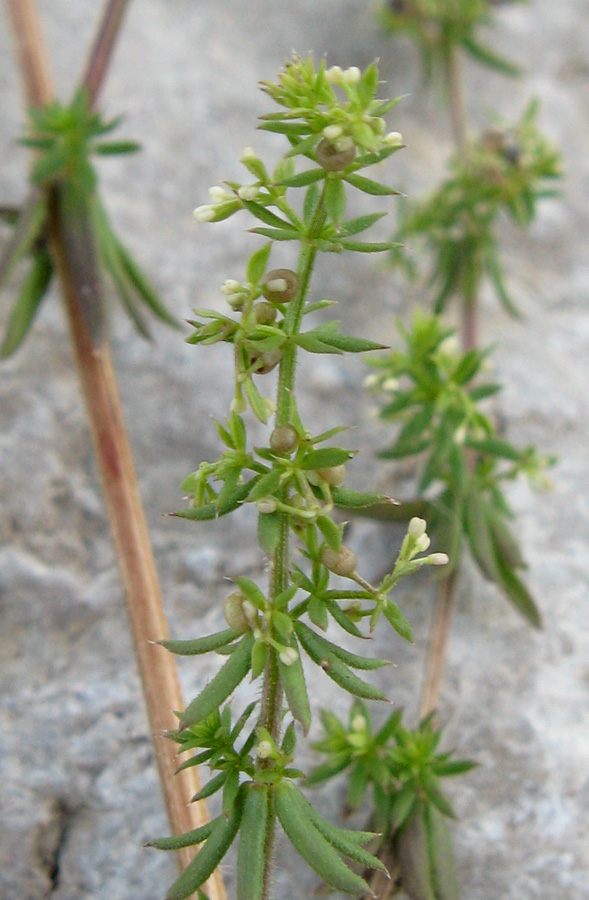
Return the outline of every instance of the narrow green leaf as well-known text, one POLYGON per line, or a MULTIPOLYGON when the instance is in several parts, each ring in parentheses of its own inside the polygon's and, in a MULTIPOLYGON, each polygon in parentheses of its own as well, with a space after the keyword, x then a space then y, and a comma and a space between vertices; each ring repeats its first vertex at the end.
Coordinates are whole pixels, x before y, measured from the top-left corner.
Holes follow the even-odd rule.
POLYGON ((320 168, 318 169, 309 169, 293 176, 289 178, 283 179, 278 183, 282 186, 289 187, 301 187, 316 183, 325 178, 326 174, 324 169, 320 168))
POLYGON ((348 237, 362 232, 366 230, 382 218, 388 214, 381 212, 379 213, 369 214, 343 222, 339 230, 339 235, 348 237))
POLYGON ((244 576, 239 576, 234 580, 245 597, 256 606, 258 610, 263 611, 266 609, 267 603, 265 595, 257 585, 250 579, 244 576))
POLYGON ((163 640, 156 642, 172 653, 179 655, 198 655, 213 651, 234 641, 240 636, 238 632, 230 628, 224 630, 201 638, 190 640, 163 640))
POLYGON ((501 559, 497 559, 497 565, 499 576, 499 582, 509 600, 512 604, 535 628, 542 628, 542 620, 541 615, 531 595, 526 587, 512 570, 501 559))
POLYGON ((258 541, 261 548, 266 554, 271 555, 277 547, 280 541, 281 533, 281 515, 277 512, 272 513, 260 513, 258 517, 257 531, 258 541))
POLYGON ((13 224, 13 230, 0 259, 0 287, 4 284, 20 261, 31 252, 35 245, 43 239, 46 225, 46 199, 43 193, 33 187, 21 210, 16 210, 16 218, 13 224))
POLYGON ((346 202, 345 189, 340 178, 328 178, 326 182, 324 201, 326 210, 329 217, 336 226, 340 224, 345 214, 346 202))
POLYGON ((272 243, 268 243, 251 255, 247 266, 246 273, 247 281, 254 285, 258 284, 265 272, 272 247, 272 243))
POLYGON ((113 240, 121 267, 141 299, 158 319, 175 328, 180 328, 178 320, 168 311, 160 299, 155 289, 145 274, 119 239, 113 233, 113 240))
POLYGON ((387 252, 399 247, 403 246, 397 242, 364 242, 352 241, 345 238, 340 241, 341 246, 346 250, 365 253, 372 253, 387 252))
POLYGON ((303 623, 299 622, 296 627, 303 629, 310 633, 316 643, 318 648, 322 647, 326 653, 334 655, 344 663, 349 666, 356 669, 368 671, 378 669, 391 663, 386 660, 361 656, 353 653, 317 634, 310 629, 303 623))
POLYGON ((273 496, 279 488, 281 476, 283 469, 275 468, 261 476, 255 486, 249 494, 249 500, 253 502, 260 499, 273 496))
MULTIPOLYGON (((279 660, 278 662, 282 685, 284 690, 288 706, 293 718, 300 722, 306 735, 311 724, 311 714, 304 672, 299 653, 299 657, 292 665, 286 666, 279 660)), ((288 645, 298 650, 298 644, 293 634, 288 645)))
POLYGON ((196 724, 204 719, 224 702, 246 676, 251 666, 251 653, 254 640, 253 635, 247 633, 241 640, 232 654, 217 675, 208 683, 200 694, 191 702, 182 715, 179 726, 181 730, 196 724))
POLYGON ((0 350, 0 358, 5 359, 17 350, 26 337, 38 311, 49 286, 53 272, 53 267, 50 255, 44 251, 39 251, 35 256, 31 269, 27 275, 18 295, 9 317, 4 338, 0 350))
POLYGON ((522 456, 521 452, 509 441, 495 437, 491 437, 480 440, 468 439, 465 442, 465 446, 479 453, 491 456, 502 458, 517 462, 521 460, 522 456))
POLYGON ((251 654, 251 660, 252 680, 254 680, 260 676, 265 669, 268 658, 269 649, 267 644, 262 641, 255 641, 251 654))
POLYGON ((317 526, 323 535, 329 547, 333 550, 337 552, 340 550, 342 541, 342 530, 329 516, 319 516, 316 521, 317 526))
POLYGON ((242 810, 241 796, 227 817, 221 816, 215 820, 214 826, 209 837, 196 857, 173 884, 166 895, 166 900, 184 900, 204 884, 226 854, 234 839, 239 828, 242 810))
POLYGON ((464 509, 464 526, 473 557, 486 578, 495 582, 499 582, 499 575, 495 553, 491 539, 489 525, 482 502, 475 489, 469 492, 464 509))
POLYGON ((276 811, 280 822, 287 836, 295 848, 311 867, 326 883, 339 890, 358 896, 371 891, 364 879, 352 872, 312 822, 307 813, 305 805, 300 801, 301 793, 291 782, 283 782, 276 788, 276 811))
POLYGON ((298 235, 297 229, 287 220, 283 219, 270 211, 268 208, 252 201, 242 201, 245 208, 261 221, 270 226, 285 231, 290 231, 293 236, 298 235))
POLYGON ((332 489, 332 496, 335 504, 340 507, 344 508, 357 509, 371 506, 375 504, 386 504, 392 506, 396 506, 400 504, 385 495, 372 493, 361 493, 341 486, 337 486, 332 489))
POLYGON ((388 186, 372 180, 364 176, 359 175, 355 173, 344 175, 344 180, 361 191, 370 195, 379 196, 383 196, 398 195, 400 192, 388 186))
POLYGON ((518 77, 522 74, 521 68, 490 49, 481 44, 471 36, 466 36, 462 38, 462 43, 465 48, 478 62, 506 75, 518 77))
POLYGON ((411 627, 395 603, 388 598, 383 607, 383 612, 388 621, 395 631, 403 638, 413 644, 413 637, 411 627))
POLYGON ((306 453, 301 464, 302 470, 315 470, 324 468, 328 468, 346 463, 355 456, 356 451, 347 450, 339 448, 322 448, 317 450, 312 450, 306 453))
POLYGON ((223 787, 227 778, 227 771, 222 771, 216 776, 208 781, 206 785, 191 798, 191 802, 197 802, 211 796, 223 787))
POLYGON ((258 420, 265 424, 268 422, 269 416, 268 410, 262 396, 253 382, 252 378, 248 377, 244 383, 244 389, 252 410, 258 420))
POLYGON ((327 608, 330 614, 342 629, 355 637, 364 638, 364 636, 357 627, 350 617, 335 601, 327 602, 327 608))
POLYGON ((136 152, 142 148, 140 143, 132 141, 119 141, 117 142, 111 142, 94 145, 93 152, 100 155, 109 155, 126 154, 136 152))
POLYGON ((266 839, 270 821, 269 798, 269 789, 265 786, 249 782, 244 787, 245 798, 240 827, 240 837, 237 866, 237 900, 262 900, 264 889, 265 855, 266 839))
POLYGON ((381 700, 386 701, 386 697, 381 691, 354 675, 350 670, 333 651, 327 649, 325 645, 330 643, 321 638, 302 623, 297 621, 295 628, 299 641, 312 660, 323 669, 326 674, 342 688, 355 696, 365 699, 381 700))
POLYGON ((297 231, 281 229, 276 228, 257 227, 250 229, 250 232, 266 237, 274 241, 286 241, 299 240, 299 235, 297 231))
POLYGON ((208 838, 219 821, 220 817, 218 817, 210 822, 193 830, 177 835, 165 838, 154 839, 146 843, 145 847, 168 851, 181 849, 185 847, 196 845, 203 842, 208 838))

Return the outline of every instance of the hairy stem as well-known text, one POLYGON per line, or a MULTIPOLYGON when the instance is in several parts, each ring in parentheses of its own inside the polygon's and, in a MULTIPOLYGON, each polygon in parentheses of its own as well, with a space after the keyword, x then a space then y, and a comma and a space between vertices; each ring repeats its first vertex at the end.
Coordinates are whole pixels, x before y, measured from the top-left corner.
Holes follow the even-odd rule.
MULTIPOLYGON (((73 346, 116 547, 125 583, 128 609, 135 651, 149 717, 154 751, 171 828, 175 834, 187 831, 206 823, 209 817, 204 804, 189 804, 191 798, 201 787, 195 768, 190 768, 173 778, 177 764, 173 743, 163 739, 163 733, 178 726, 173 711, 184 708, 174 658, 152 642, 168 637, 169 633, 163 609, 156 570, 143 513, 122 416, 115 379, 107 346, 95 347, 83 317, 79 283, 69 265, 65 237, 66 227, 60 209, 59 196, 54 193, 50 203, 49 226, 50 240, 63 293, 73 346)), ((42 37, 35 0, 7 0, 28 100, 31 105, 42 106, 53 100, 54 93, 48 58, 42 37)), ((207 883, 210 900, 224 900, 226 894, 218 870, 207 883)), ((93 89, 96 93, 106 72, 110 53, 105 54, 101 65, 93 76, 93 89)), ((193 857, 192 848, 177 853, 178 864, 182 869, 193 857)), ((107 43, 112 42, 121 18, 110 28, 107 43)), ((102 25, 108 20, 108 8, 102 25)), ((115 4, 108 4, 112 12, 115 4)))
MULTIPOLYGON (((293 337, 299 332, 311 276, 317 251, 312 242, 313 236, 319 231, 325 220, 324 191, 308 233, 309 241, 302 246, 297 272, 300 282, 299 295, 289 303, 285 319, 285 332, 293 337)), ((278 742, 282 715, 283 695, 275 650, 271 647, 264 675, 260 717, 260 722, 274 738, 278 742)), ((296 344, 292 341, 286 343, 281 360, 279 371, 275 420, 277 425, 292 424, 293 408, 292 400, 294 390, 296 367, 296 344)), ((271 575, 271 601, 289 585, 289 514, 282 512, 280 516, 280 534, 278 544, 273 556, 271 575)), ((268 832, 266 836, 262 900, 269 900, 271 893, 271 877, 275 830, 275 816, 271 800, 268 832)))

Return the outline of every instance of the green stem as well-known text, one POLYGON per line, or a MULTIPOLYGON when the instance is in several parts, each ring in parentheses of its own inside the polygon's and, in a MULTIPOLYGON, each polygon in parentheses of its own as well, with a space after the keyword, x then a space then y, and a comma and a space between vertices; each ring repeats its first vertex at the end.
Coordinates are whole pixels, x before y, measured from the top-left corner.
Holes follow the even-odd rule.
MULTIPOLYGON (((313 243, 313 238, 320 230, 325 220, 324 198, 325 186, 316 212, 307 234, 307 239, 301 249, 297 271, 300 282, 299 295, 290 302, 285 318, 285 333, 293 337, 299 332, 317 250, 313 243)), ((264 675, 259 722, 266 728, 276 742, 278 742, 282 716, 283 691, 281 686, 276 650, 270 647, 264 675)), ((295 379, 297 345, 292 341, 288 341, 284 348, 279 370, 275 425, 292 424, 294 412, 293 396, 295 379)), ((281 512, 279 522, 279 540, 274 552, 270 579, 271 603, 278 594, 287 588, 289 577, 289 535, 290 517, 287 512, 281 512)), ((271 876, 275 828, 272 796, 268 831, 266 836, 262 900, 270 898, 271 876)), ((284 504, 288 500, 286 488, 280 499, 284 504)))

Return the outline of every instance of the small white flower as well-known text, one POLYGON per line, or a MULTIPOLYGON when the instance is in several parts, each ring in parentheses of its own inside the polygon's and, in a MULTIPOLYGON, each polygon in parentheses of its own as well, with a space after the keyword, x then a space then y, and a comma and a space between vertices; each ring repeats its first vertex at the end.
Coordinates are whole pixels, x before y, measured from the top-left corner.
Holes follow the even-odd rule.
POLYGON ((426 551, 429 547, 431 543, 430 537, 426 533, 422 533, 416 540, 415 545, 415 551, 420 553, 426 551))
POLYGON ((334 146, 338 152, 342 153, 348 150, 354 146, 354 142, 351 136, 344 135, 334 141, 334 146))
POLYGON ((386 134, 383 140, 386 144, 392 147, 403 146, 403 135, 399 132, 393 131, 386 134))
POLYGON ((288 667, 294 664, 298 660, 299 656, 298 652, 295 648, 289 647, 285 647, 279 654, 279 659, 284 665, 288 667))
POLYGON ((418 538, 426 533, 427 524, 425 520, 421 518, 417 517, 412 517, 409 523, 408 530, 408 534, 413 537, 418 538))
POLYGON ((338 125, 329 125, 324 128, 322 133, 325 138, 330 141, 334 141, 341 136, 343 132, 342 128, 338 125))
POLYGON ((384 380, 382 386, 383 390, 389 392, 393 392, 397 390, 399 386, 399 381, 396 379, 391 377, 384 380))
POLYGON ((274 753, 274 749, 270 741, 264 740, 258 743, 256 747, 256 753, 257 757, 261 759, 265 759, 271 757, 274 753))
POLYGON ((256 501, 256 506, 260 514, 270 514, 276 511, 277 503, 275 499, 271 497, 266 497, 268 498, 263 498, 256 501))
POLYGON ((345 84, 351 85, 359 83, 361 79, 361 72, 359 68, 354 66, 347 69, 343 74, 343 80, 345 84))
POLYGON ((193 215, 196 221, 200 223, 210 222, 215 218, 216 214, 215 209, 210 205, 203 205, 198 207, 194 210, 193 215))
POLYGON ((429 564, 439 566, 448 564, 449 560, 449 556, 445 553, 441 552, 435 552, 437 553, 430 554, 425 561, 429 564))
POLYGON ((238 195, 242 200, 251 201, 255 200, 259 193, 259 187, 256 185, 242 185, 238 190, 238 195))
POLYGON ((351 723, 351 727, 353 731, 363 731, 365 726, 365 718, 361 715, 356 715, 353 719, 351 723))
POLYGON ((332 84, 341 84, 343 80, 344 73, 340 66, 333 66, 326 70, 326 73, 325 73, 327 81, 332 84))
POLYGON ((461 446, 464 444, 467 434, 467 426, 460 426, 456 431, 454 436, 454 440, 457 445, 461 446))
POLYGON ((257 156, 254 150, 250 147, 245 147, 242 153, 241 161, 257 159, 257 156))

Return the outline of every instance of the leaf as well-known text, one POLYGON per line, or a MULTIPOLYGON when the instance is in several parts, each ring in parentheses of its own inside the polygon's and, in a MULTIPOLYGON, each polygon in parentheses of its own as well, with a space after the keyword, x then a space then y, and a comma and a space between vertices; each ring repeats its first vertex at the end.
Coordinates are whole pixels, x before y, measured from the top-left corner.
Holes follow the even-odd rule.
POLYGON ((93 152, 100 155, 112 155, 132 153, 140 150, 142 145, 137 142, 131 141, 118 141, 98 144, 94 145, 93 152))
POLYGON ((362 242, 352 241, 345 238, 340 241, 341 246, 346 250, 365 253, 370 253, 387 252, 401 246, 398 242, 362 242))
POLYGON ((17 211, 12 233, 0 259, 0 286, 2 286, 10 276, 17 264, 32 251, 36 243, 41 241, 44 235, 47 214, 46 207, 46 200, 44 194, 37 189, 32 189, 21 210, 17 211))
POLYGON ((324 199, 325 208, 329 217, 337 227, 340 223, 345 215, 346 201, 345 190, 341 179, 329 177, 326 181, 324 199))
POLYGON ((400 194, 400 192, 388 186, 372 180, 364 176, 353 173, 344 175, 344 180, 361 191, 370 195, 379 196, 387 196, 400 194))
POLYGON ((258 284, 266 270, 272 246, 272 243, 268 243, 253 254, 250 258, 247 265, 246 274, 247 280, 252 284, 258 284))
POLYGON ((519 568, 527 568, 520 546, 505 523, 504 518, 500 513, 496 511, 492 505, 488 503, 487 510, 487 519, 489 524, 491 536, 497 557, 510 569, 519 568))
POLYGON ((235 580, 236 583, 245 597, 256 606, 257 610, 264 611, 266 608, 266 598, 264 594, 256 584, 251 580, 244 576, 238 576, 235 580))
POLYGON ((260 513, 258 519, 257 530, 258 542, 261 548, 266 554, 271 555, 276 549, 280 541, 281 531, 281 515, 278 511, 271 513, 260 513))
POLYGON ((318 527, 325 539, 329 548, 337 552, 341 549, 342 537, 342 531, 330 517, 326 516, 318 516, 316 522, 318 527))
MULTIPOLYGON (((300 657, 291 665, 285 666, 279 659, 278 663, 281 679, 281 683, 285 693, 288 707, 294 719, 300 722, 306 735, 311 724, 311 713, 303 667, 300 657)), ((293 635, 288 645, 298 650, 298 645, 293 635)))
MULTIPOLYGON (((424 804, 418 801, 414 806, 412 811, 402 827, 397 833, 395 839, 395 854, 400 866, 403 888, 408 897, 412 900, 437 900, 432 883, 432 875, 430 865, 430 854, 425 819, 424 804)), ((451 900, 456 900, 457 895, 451 900)))
POLYGON ((261 641, 256 641, 253 646, 251 657, 252 680, 254 680, 260 676, 265 669, 268 658, 268 645, 261 641))
POLYGON ((517 462, 521 461, 522 455, 520 451, 512 444, 509 441, 494 437, 478 440, 467 438, 463 444, 470 449, 482 454, 506 459, 517 462))
POLYGON ((512 604, 535 628, 542 628, 542 621, 540 613, 531 595, 526 587, 512 570, 501 559, 497 559, 497 567, 499 575, 499 582, 509 600, 512 604))
POLYGON ((515 76, 520 76, 522 73, 522 68, 506 59, 487 47, 481 44, 470 36, 466 36, 462 38, 462 43, 465 48, 478 62, 506 75, 515 76))
POLYGON ((137 263, 119 239, 113 233, 113 242, 123 271, 141 298, 155 316, 162 321, 175 328, 180 328, 178 321, 166 308, 161 301, 156 291, 137 263))
POLYGON ((253 635, 247 633, 237 645, 232 654, 218 673, 205 687, 201 693, 192 701, 181 716, 179 728, 181 730, 196 724, 204 719, 224 702, 246 676, 251 666, 251 653, 254 640, 253 635))
POLYGON ((391 498, 381 494, 369 493, 361 493, 342 486, 332 487, 332 497, 336 506, 344 508, 356 509, 368 507, 377 504, 385 504, 391 506, 400 505, 391 498))
POLYGON ((214 826, 209 837, 196 857, 189 864, 177 880, 173 883, 166 896, 166 900, 184 900, 204 884, 226 854, 234 839, 239 828, 242 811, 241 795, 227 816, 221 816, 215 820, 214 826))
POLYGON ((425 812, 425 819, 428 838, 433 879, 436 893, 436 900, 458 900, 460 892, 450 832, 445 818, 429 805, 425 812))
POLYGON ((298 233, 297 229, 288 221, 278 216, 265 207, 252 201, 242 201, 245 208, 261 221, 270 226, 285 231, 291 232, 294 238, 298 233))
POLYGON ((299 240, 299 235, 296 231, 274 228, 257 227, 250 229, 250 232, 256 234, 266 237, 274 241, 286 241, 299 240))
POLYGON ((156 642, 172 653, 179 655, 195 655, 202 654, 213 651, 234 641, 240 636, 238 632, 230 628, 201 638, 191 640, 163 640, 156 642))
POLYGON ((244 389, 252 410, 258 420, 265 424, 268 422, 269 417, 269 413, 263 398, 251 378, 246 378, 244 385, 244 389))
POLYGON ((254 487, 249 494, 249 500, 253 502, 257 500, 272 496, 276 493, 280 484, 280 480, 283 470, 278 468, 275 468, 261 476, 254 487))
POLYGON ((53 267, 50 255, 44 251, 40 251, 35 256, 31 269, 27 275, 18 295, 9 317, 3 341, 0 350, 0 358, 5 359, 17 350, 26 337, 38 311, 49 286, 53 272, 53 267))
POLYGON ((265 848, 270 819, 269 802, 269 791, 267 787, 249 782, 244 787, 245 798, 240 827, 240 836, 237 867, 237 900, 262 900, 264 890, 265 848))
POLYGON ((496 557, 491 539, 489 525, 482 502, 475 490, 471 490, 467 496, 464 511, 464 527, 473 557, 486 578, 496 583, 500 580, 496 557))
POLYGON ((155 839, 148 842, 143 846, 167 851, 181 849, 185 847, 196 845, 206 840, 210 835, 221 817, 218 817, 210 822, 193 830, 177 835, 170 837, 155 839))
POLYGON ((336 683, 342 688, 355 696, 365 699, 380 700, 387 701, 386 697, 381 691, 354 675, 350 670, 333 652, 328 650, 324 645, 330 643, 321 638, 302 623, 296 622, 295 629, 298 637, 303 647, 313 661, 336 683))
POLYGON ((362 232, 366 230, 382 218, 388 214, 381 212, 362 216, 346 221, 340 226, 339 233, 342 236, 351 236, 362 232))
POLYGON ((413 637, 411 627, 395 603, 388 598, 383 607, 383 612, 388 621, 395 631, 403 638, 413 644, 413 637))
POLYGON ((351 871, 324 837, 315 826, 308 814, 299 790, 290 782, 283 781, 276 789, 276 812, 283 829, 295 848, 311 867, 326 883, 339 890, 358 896, 370 891, 366 882, 362 878, 351 871))
POLYGON ((289 187, 301 187, 316 183, 324 178, 326 174, 324 169, 319 168, 317 169, 309 169, 305 171, 288 178, 283 179, 278 182, 279 185, 289 187))
POLYGON ((298 622, 296 627, 306 630, 311 633, 318 647, 322 647, 326 652, 335 656, 347 665, 356 669, 369 671, 378 669, 391 664, 386 660, 369 657, 360 656, 349 651, 315 633, 301 622, 298 622))
POLYGON ((197 802, 207 798, 222 788, 227 778, 227 771, 223 771, 209 781, 206 785, 191 798, 191 802, 197 802))
POLYGON ((357 627, 350 617, 334 600, 326 604, 330 614, 341 628, 348 633, 355 637, 364 638, 364 636, 357 627))
POLYGON ((315 470, 337 466, 349 462, 354 456, 356 451, 347 450, 340 448, 320 448, 322 449, 308 451, 305 455, 301 464, 302 470, 315 470))

